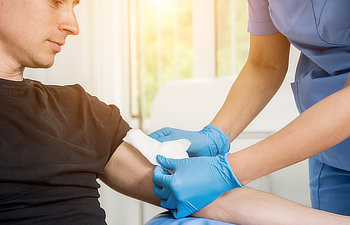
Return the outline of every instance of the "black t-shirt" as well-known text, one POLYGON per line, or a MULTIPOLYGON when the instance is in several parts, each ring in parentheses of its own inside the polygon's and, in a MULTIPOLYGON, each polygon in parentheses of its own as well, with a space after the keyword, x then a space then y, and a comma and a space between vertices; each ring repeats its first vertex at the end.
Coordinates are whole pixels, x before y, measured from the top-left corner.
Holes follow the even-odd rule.
POLYGON ((107 105, 96 98, 86 93, 80 85, 62 86, 44 85, 37 81, 26 79, 20 82, 11 81, 0 79, 0 224, 19 225, 25 224, 46 225, 100 225, 105 224, 105 212, 100 206, 98 199, 99 195, 98 191, 99 185, 96 181, 110 157, 121 142, 126 133, 130 129, 127 123, 122 119, 118 108, 113 105, 107 105))

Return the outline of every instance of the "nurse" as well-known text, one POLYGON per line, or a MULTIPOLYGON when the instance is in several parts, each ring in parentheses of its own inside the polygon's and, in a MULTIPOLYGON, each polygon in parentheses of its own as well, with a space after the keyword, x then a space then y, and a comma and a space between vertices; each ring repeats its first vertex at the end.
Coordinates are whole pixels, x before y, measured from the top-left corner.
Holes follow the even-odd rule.
POLYGON ((310 186, 312 204, 313 208, 350 216, 350 81, 347 81, 350 69, 350 0, 249 0, 249 14, 250 52, 246 63, 232 87, 223 106, 210 124, 200 131, 185 131, 172 128, 163 128, 150 135, 160 141, 172 140, 182 138, 188 139, 193 143, 188 151, 191 156, 201 156, 183 160, 175 160, 158 157, 159 163, 165 168, 176 170, 172 176, 160 167, 155 168, 153 179, 155 186, 155 194, 162 199, 162 206, 171 209, 175 217, 186 216, 200 209, 230 189, 240 187, 260 177, 303 160, 309 158, 310 186), (284 79, 288 66, 290 43, 301 51, 294 82, 292 86, 297 106, 301 115, 284 128, 264 140, 237 153, 227 154, 230 144, 258 114, 276 93, 284 79))

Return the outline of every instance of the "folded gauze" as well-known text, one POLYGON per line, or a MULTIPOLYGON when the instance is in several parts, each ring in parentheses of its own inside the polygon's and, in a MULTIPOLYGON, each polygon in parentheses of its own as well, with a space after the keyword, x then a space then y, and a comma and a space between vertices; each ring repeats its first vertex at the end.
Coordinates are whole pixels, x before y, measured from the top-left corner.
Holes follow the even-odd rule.
POLYGON ((159 165, 156 159, 156 155, 161 155, 168 158, 173 158, 177 159, 188 158, 187 150, 191 144, 190 140, 183 139, 171 141, 164 142, 162 143, 148 136, 138 129, 131 129, 123 139, 123 140, 137 149, 154 165, 159 165))

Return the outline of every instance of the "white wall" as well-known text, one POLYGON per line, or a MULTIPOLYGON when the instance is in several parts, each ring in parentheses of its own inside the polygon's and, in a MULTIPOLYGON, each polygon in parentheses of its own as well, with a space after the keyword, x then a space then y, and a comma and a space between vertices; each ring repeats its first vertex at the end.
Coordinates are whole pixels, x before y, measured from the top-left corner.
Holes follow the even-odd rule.
POLYGON ((193 41, 194 55, 193 60, 194 58, 194 78, 213 78, 216 73, 216 57, 215 50, 216 46, 215 41, 215 0, 193 0, 192 3, 193 41))

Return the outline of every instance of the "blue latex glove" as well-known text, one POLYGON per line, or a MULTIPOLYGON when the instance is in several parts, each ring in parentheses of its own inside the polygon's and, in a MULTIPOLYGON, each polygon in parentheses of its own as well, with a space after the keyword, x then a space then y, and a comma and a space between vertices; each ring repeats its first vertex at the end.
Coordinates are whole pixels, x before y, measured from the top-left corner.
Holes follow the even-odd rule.
POLYGON ((226 134, 222 131, 217 126, 213 125, 208 125, 200 131, 188 131, 172 128, 163 128, 152 133, 149 136, 161 142, 167 141, 171 141, 181 139, 188 139, 192 143, 187 151, 190 157, 197 156, 215 156, 220 154, 224 154, 228 152, 230 148, 230 141, 226 134))
POLYGON ((158 155, 157 160, 162 167, 158 166, 154 169, 153 176, 153 182, 155 186, 154 192, 157 197, 161 199, 161 206, 167 209, 170 209, 174 217, 179 218, 185 217, 203 208, 224 193, 232 189, 237 188, 242 186, 233 173, 227 159, 227 154, 225 155, 219 155, 215 157, 198 157, 182 159, 171 159, 158 155), (171 176, 166 170, 171 170, 176 171, 171 176))

